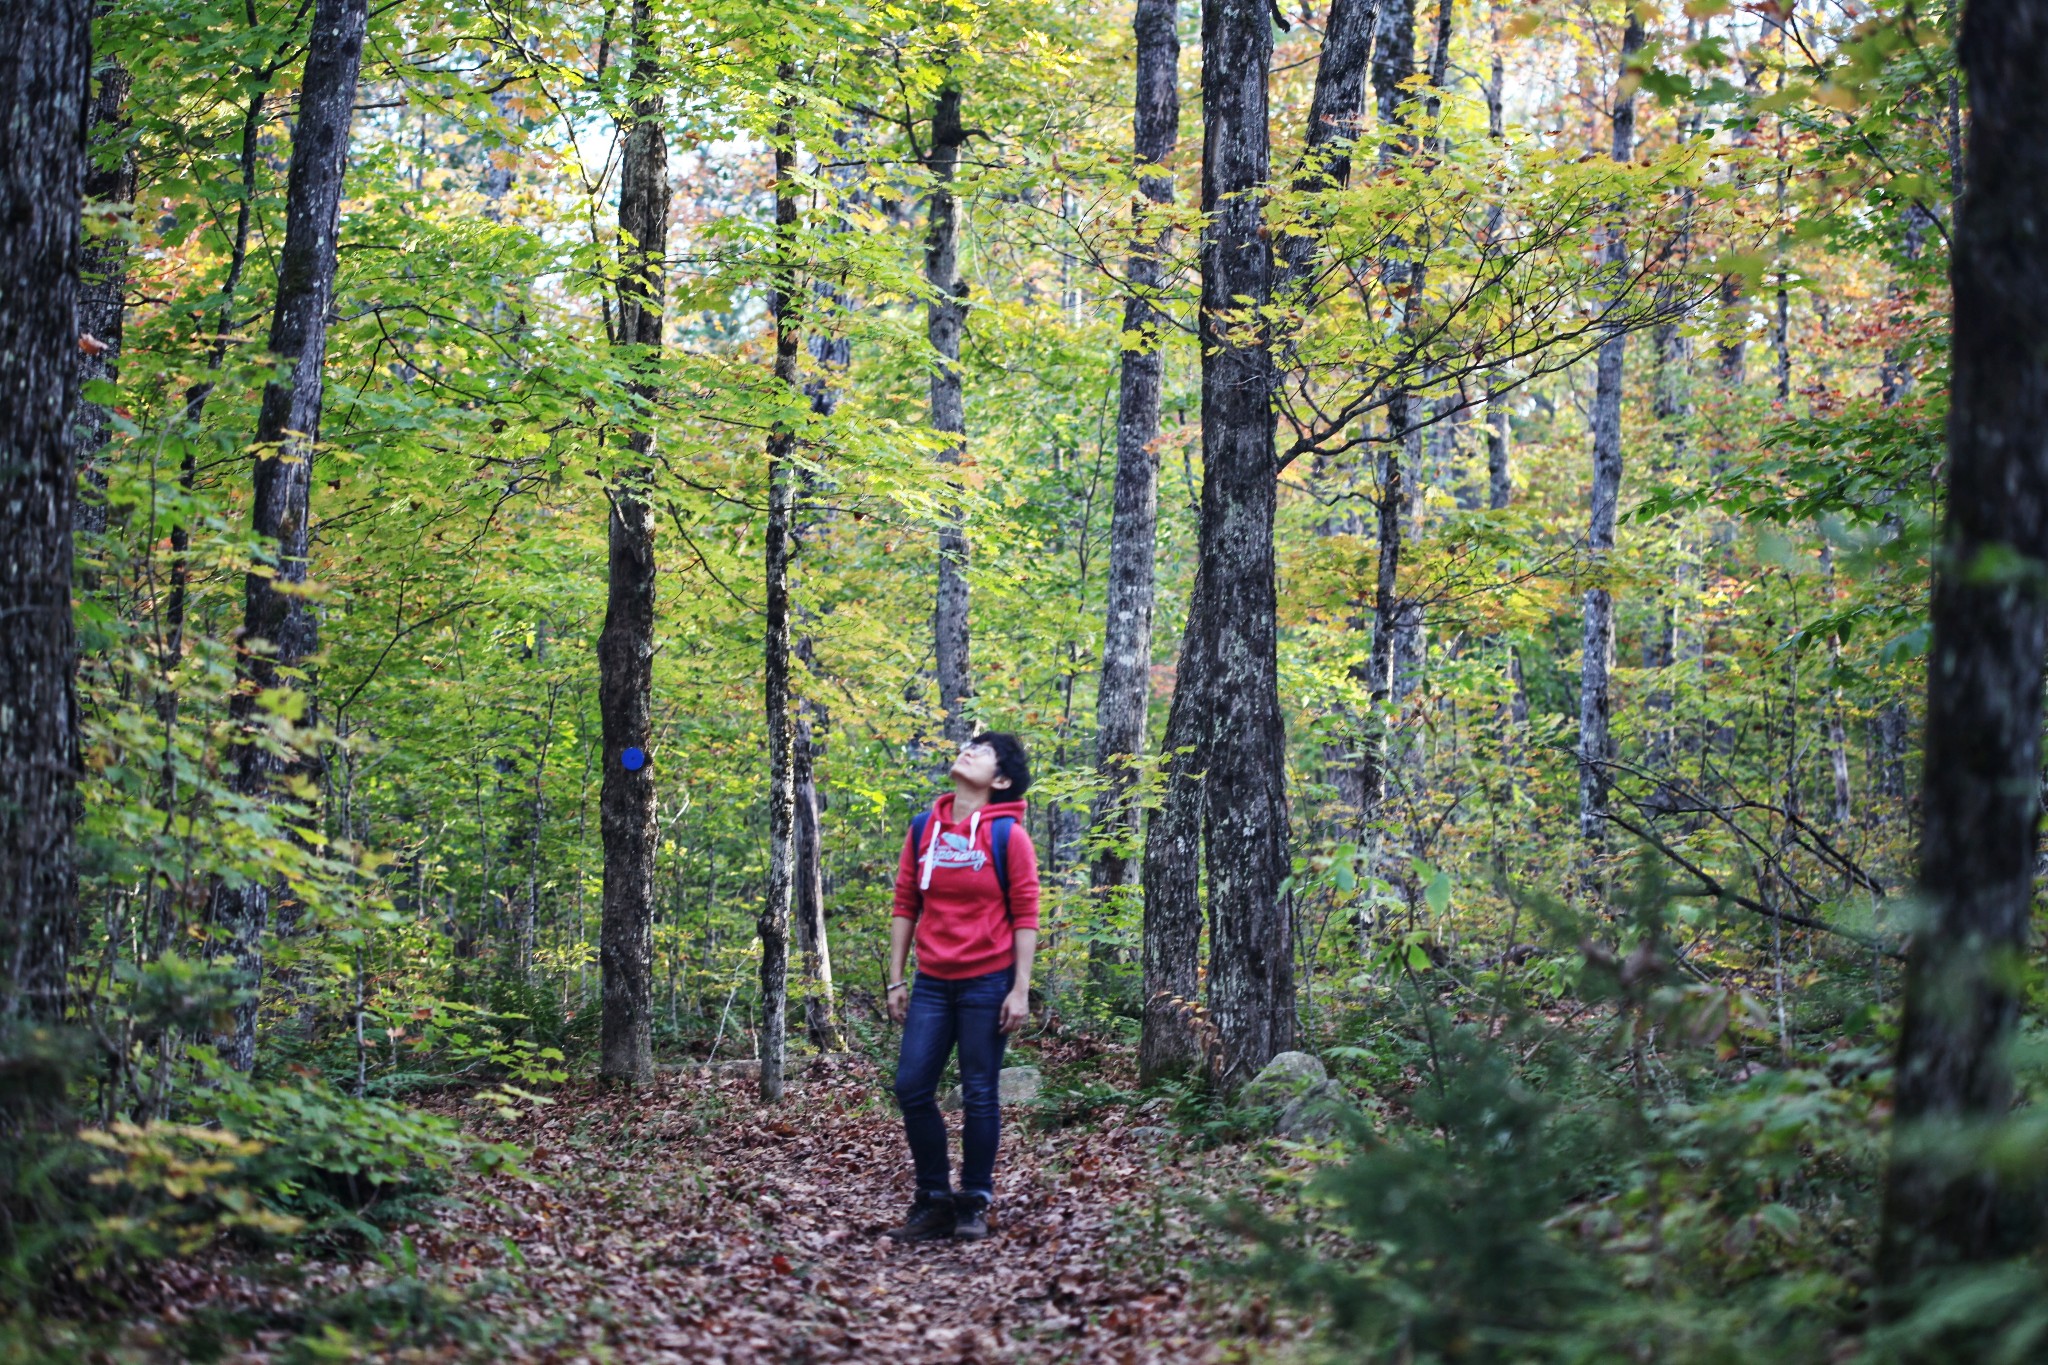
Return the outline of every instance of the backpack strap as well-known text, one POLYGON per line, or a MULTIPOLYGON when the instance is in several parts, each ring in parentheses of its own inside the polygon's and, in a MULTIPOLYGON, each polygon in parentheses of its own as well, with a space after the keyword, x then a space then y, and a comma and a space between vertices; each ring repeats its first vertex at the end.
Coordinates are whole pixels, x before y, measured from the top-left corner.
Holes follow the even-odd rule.
MULTIPOLYGON (((924 850, 925 834, 931 812, 928 808, 913 817, 910 826, 910 844, 914 854, 914 865, 921 863, 925 854, 924 850)), ((922 895, 920 891, 919 902, 922 909, 922 895)))
POLYGON ((1006 916, 1013 916, 1010 907, 1010 886, 1007 864, 1007 852, 1011 831, 1016 822, 1014 817, 1004 816, 991 822, 990 831, 992 860, 996 876, 1004 898, 1006 916))

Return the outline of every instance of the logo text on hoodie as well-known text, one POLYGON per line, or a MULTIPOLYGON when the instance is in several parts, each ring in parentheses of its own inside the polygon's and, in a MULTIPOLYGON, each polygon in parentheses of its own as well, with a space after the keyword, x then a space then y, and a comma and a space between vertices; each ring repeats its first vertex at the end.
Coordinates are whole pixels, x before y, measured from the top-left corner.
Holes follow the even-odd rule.
POLYGON ((978 848, 971 845, 967 836, 954 833, 941 833, 932 850, 933 863, 934 867, 962 867, 980 870, 987 862, 987 855, 978 848))

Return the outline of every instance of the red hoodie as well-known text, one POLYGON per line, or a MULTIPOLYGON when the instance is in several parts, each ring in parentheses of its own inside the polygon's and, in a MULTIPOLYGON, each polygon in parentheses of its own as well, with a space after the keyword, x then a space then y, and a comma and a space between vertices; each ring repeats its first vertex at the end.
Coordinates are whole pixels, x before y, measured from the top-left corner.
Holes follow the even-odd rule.
POLYGON ((956 980, 997 972, 1014 965, 1013 929, 1037 929, 1040 889, 1034 850, 1024 825, 1025 801, 990 802, 964 821, 953 820, 954 795, 946 792, 935 801, 919 848, 907 832, 895 888, 893 915, 916 922, 917 969, 939 979, 956 980), (995 819, 1012 817, 1006 861, 1009 892, 1007 908, 992 858, 991 831, 995 819))

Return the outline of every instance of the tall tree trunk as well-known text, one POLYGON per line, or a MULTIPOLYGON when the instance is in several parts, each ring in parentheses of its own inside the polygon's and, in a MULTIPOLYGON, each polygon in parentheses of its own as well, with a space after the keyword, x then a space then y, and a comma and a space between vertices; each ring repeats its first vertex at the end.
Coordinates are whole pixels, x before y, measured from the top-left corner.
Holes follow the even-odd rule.
POLYGON ((1291 908, 1279 893, 1287 858, 1283 723, 1278 705, 1273 527, 1277 488, 1270 337, 1231 332, 1245 310, 1270 303, 1275 270, 1260 193, 1270 168, 1267 91, 1272 42, 1268 7, 1256 0, 1206 0, 1203 9, 1203 207, 1201 316, 1203 478, 1198 562, 1167 726, 1162 803, 1147 825, 1144 860, 1144 1021, 1139 1068, 1149 1078, 1186 1068, 1205 1055, 1212 1079, 1230 1091, 1294 1040, 1291 908), (1200 876, 1205 864, 1209 886, 1210 965, 1206 1021, 1198 1019, 1200 876))
POLYGON ((1487 508, 1494 511, 1506 510, 1511 504, 1513 491, 1512 453, 1513 441, 1510 414, 1507 404, 1507 381, 1503 370, 1498 366, 1488 371, 1485 407, 1485 433, 1488 479, 1487 508))
MULTIPOLYGON (((760 972, 761 1024, 759 1094, 764 1103, 780 1102, 784 1089, 788 948, 795 838, 795 784, 790 685, 790 563, 797 481, 792 463, 797 433, 780 422, 767 440, 769 502, 765 538, 765 595, 764 688, 769 756, 769 873, 757 929, 762 948, 760 972)), ((774 134, 776 258, 772 268, 769 305, 775 336, 774 375, 778 389, 793 399, 799 384, 795 241, 798 217, 793 127, 786 106, 774 134)), ((777 77, 788 88, 796 82, 795 70, 785 63, 777 77)))
MULTIPOLYGON (((1879 373, 1881 403, 1887 407, 1895 405, 1910 392, 1914 383, 1913 361, 1896 345, 1889 345, 1884 351, 1879 373)), ((1932 213, 1915 203, 1905 211, 1899 249, 1907 261, 1917 261, 1924 251, 1926 230, 1935 223, 1932 213)), ((1887 290, 1886 300, 1889 310, 1895 311, 1903 305, 1909 293, 1903 281, 1895 279, 1887 290)))
MULTIPOLYGON (((1381 0, 1332 0, 1325 27, 1301 158, 1290 188, 1301 196, 1347 187, 1352 163, 1352 147, 1360 135, 1365 103, 1366 75, 1372 53, 1381 0)), ((1321 239, 1313 232, 1294 231, 1281 237, 1273 291, 1278 298, 1303 285, 1308 275, 1321 239)))
POLYGON ((2003 1119, 2014 1095, 2009 1055, 2023 988, 2014 967, 2037 949, 2030 923, 2039 825, 2044 640, 2048 640, 2048 602, 2036 575, 1973 573, 1994 555, 2032 564, 2048 559, 2048 249, 2039 230, 2039 186, 2048 182, 2048 84, 2048 5, 2036 0, 1971 0, 1964 10, 1958 51, 1972 102, 1964 195, 1957 212, 1952 254, 1952 390, 1944 545, 1932 603, 1923 789, 1925 817, 1918 888, 1924 918, 1909 947, 1896 1071, 1896 1138, 1885 1196, 1879 1263, 1881 1279, 1899 1289, 1926 1269, 2017 1254, 2039 1242, 2039 1191, 2006 1189, 1992 1170, 1959 1162, 1961 1125, 2003 1119))
POLYGON ((1203 12, 1204 165, 1201 317, 1203 481, 1197 596, 1205 610, 1188 621, 1188 636, 1205 635, 1202 657, 1200 706, 1206 715, 1204 832, 1211 949, 1207 1002, 1221 1048, 1216 1080, 1225 1091, 1233 1090, 1294 1041, 1296 1022, 1291 906, 1279 888, 1288 871, 1284 724, 1278 697, 1274 523, 1277 483, 1270 338, 1262 328, 1249 338, 1239 330, 1248 309, 1264 309, 1271 300, 1273 265, 1262 196, 1270 169, 1268 87, 1272 34, 1267 0, 1207 0, 1203 12))
POLYGON ((89 0, 14 0, 0 15, 0 199, 0 357, 0 545, 0 751, 0 992, 0 1016, 59 1021, 65 1012, 76 890, 73 829, 78 752, 74 633, 71 608, 75 490, 73 425, 77 400, 80 213, 90 66, 89 0))
MULTIPOLYGON (((803 973, 811 985, 806 1002, 806 1034, 820 1051, 838 1051, 845 1046, 836 1021, 834 973, 826 919, 822 819, 827 804, 818 783, 818 762, 824 757, 830 717, 825 705, 807 696, 796 703, 793 742, 795 822, 792 909, 803 973)), ((828 419, 837 411, 844 374, 851 364, 851 339, 838 329, 852 302, 836 282, 821 278, 812 281, 812 294, 818 320, 810 330, 807 344, 820 372, 804 384, 814 416, 828 419)), ((799 476, 792 534, 792 574, 798 572, 807 538, 821 534, 831 514, 821 501, 821 476, 808 467, 799 476)), ((859 203, 861 167, 849 158, 859 141, 852 130, 835 131, 837 162, 826 175, 839 193, 859 203)), ((816 668, 816 642, 805 626, 792 643, 792 654, 807 674, 816 668)), ((824 226, 835 235, 852 230, 844 207, 837 207, 824 226)), ((811 613, 798 609, 795 619, 807 622, 811 613)))
MULTIPOLYGON (((1875 782, 1877 793, 1889 797, 1903 799, 1907 792, 1905 749, 1912 722, 1905 702, 1892 701, 1882 709, 1876 721, 1879 750, 1875 782)), ((1896 347, 1887 347, 1880 370, 1880 400, 1885 407, 1895 406, 1911 393, 1915 382, 1912 360, 1896 347)), ((1936 221, 1928 210, 1916 204, 1906 211, 1901 240, 1901 252, 1908 261, 1917 261, 1925 249, 1925 233, 1936 221)), ((1902 283, 1894 283, 1888 291, 1889 302, 1896 308, 1908 292, 1902 283)), ((1896 534, 1897 522, 1892 518, 1892 529, 1896 534)))
MULTIPOLYGON (((1354 145, 1361 133, 1369 66, 1377 23, 1379 0, 1333 0, 1326 20, 1302 154, 1293 174, 1291 189, 1298 200, 1348 186, 1354 145)), ((1325 213, 1311 200, 1306 203, 1309 221, 1280 234, 1273 295, 1278 303, 1303 316, 1310 315, 1318 304, 1311 291, 1325 213)), ((1354 744, 1334 742, 1325 746, 1331 784, 1337 789, 1340 805, 1356 813, 1364 808, 1354 744)), ((1330 518, 1322 522, 1318 534, 1331 535, 1356 531, 1355 517, 1330 518)))
POLYGON ((656 846, 654 768, 649 756, 656 582, 651 495, 653 476, 653 408, 658 398, 658 364, 662 340, 669 197, 658 40, 654 34, 650 0, 634 0, 632 96, 622 158, 619 217, 621 263, 616 340, 639 375, 628 387, 643 410, 627 440, 634 462, 610 491, 607 610, 598 645, 600 706, 605 760, 600 809, 605 868, 600 933, 602 988, 600 1077, 627 1086, 652 1081, 652 926, 656 846))
MULTIPOLYGON (((275 547, 274 560, 247 574, 239 675, 230 714, 244 731, 233 786, 247 798, 272 799, 280 779, 310 780, 317 771, 318 753, 301 749, 282 757, 247 733, 256 726, 256 698, 262 692, 293 687, 286 670, 303 670, 318 649, 317 620, 305 595, 310 547, 312 467, 321 418, 327 326, 338 259, 338 228, 350 129, 367 21, 367 0, 320 0, 314 10, 287 181, 285 242, 280 257, 269 350, 290 372, 266 385, 257 422, 253 530, 275 547)), ((237 1008, 229 1061, 243 1071, 254 1064, 263 936, 271 916, 273 887, 256 881, 221 893, 236 961, 250 998, 237 1008)), ((302 719, 311 719, 314 707, 309 688, 302 719)))
MULTIPOLYGON (((1836 830, 1845 829, 1853 814, 1851 776, 1846 737, 1846 726, 1841 689, 1833 684, 1832 678, 1838 674, 1841 662, 1841 644, 1838 634, 1829 637, 1830 681, 1826 689, 1825 724, 1832 791, 1829 819, 1836 830)), ((1825 585, 1825 597, 1831 606, 1838 600, 1839 590, 1837 585, 1832 545, 1824 541, 1820 553, 1825 585)))
MULTIPOLYGON (((944 464, 957 466, 965 453, 964 393, 959 365, 968 291, 958 269, 959 207, 952 190, 966 136, 961 123, 961 90, 950 81, 940 89, 933 108, 932 143, 926 162, 933 176, 926 243, 927 337, 935 355, 929 386, 930 427, 950 439, 939 456, 944 464)), ((974 727, 967 708, 972 696, 967 539, 960 491, 956 482, 954 504, 946 510, 939 537, 938 585, 933 620, 936 662, 945 736, 951 743, 965 742, 974 727)))
POLYGON ((1146 822, 1143 856, 1142 980, 1144 996, 1139 1055, 1140 1077, 1146 1082, 1194 1070, 1213 1049, 1213 1033, 1200 1021, 1201 834, 1209 792, 1203 778, 1207 752, 1206 661, 1207 635, 1196 624, 1208 616, 1205 576, 1197 569, 1163 745, 1160 803, 1146 822))
MULTIPOLYGON (((818 784, 818 761, 824 756, 829 714, 822 704, 808 696, 796 704, 792 753, 795 820, 792 908, 802 969, 811 986, 806 1003, 806 1033, 814 1046, 825 1052, 845 1047, 836 1022, 834 975, 825 912, 822 818, 826 803, 818 784)), ((823 317, 809 334, 809 349, 821 372, 804 385, 814 415, 830 419, 840 402, 839 384, 851 361, 851 338, 831 330, 851 304, 842 290, 830 280, 813 281, 813 299, 823 317)), ((792 562, 799 565, 807 537, 820 533, 830 514, 819 507, 819 475, 807 468, 800 473, 794 514, 792 562)), ((793 642, 792 653, 807 673, 815 668, 816 643, 806 628, 793 642)), ((857 194, 858 167, 840 166, 829 177, 842 194, 857 194)), ((834 136, 842 157, 855 145, 853 134, 843 130, 834 136)), ((829 230, 836 234, 851 230, 842 210, 829 219, 829 230)), ((797 611, 798 620, 808 620, 808 612, 797 611)))
MULTIPOLYGON (((1174 203, 1171 173, 1146 174, 1144 168, 1162 168, 1176 145, 1179 117, 1177 7, 1175 0, 1139 0, 1135 11, 1136 59, 1134 143, 1141 197, 1132 206, 1133 243, 1123 327, 1128 343, 1121 357, 1115 474, 1103 654, 1097 701, 1096 767, 1103 786, 1090 818, 1099 849, 1091 870, 1091 889, 1106 914, 1135 882, 1140 863, 1131 853, 1140 817, 1130 798, 1146 730, 1152 649, 1159 419, 1163 370, 1162 317, 1155 300, 1166 282, 1167 230, 1148 227, 1151 208, 1174 203)), ((1106 965, 1100 943, 1092 949, 1098 976, 1106 965)))
POLYGON ((816 762, 824 747, 815 741, 810 704, 799 703, 795 712, 792 755, 794 775, 794 837, 792 875, 792 911, 802 971, 810 986, 805 1011, 805 1032, 813 1046, 822 1051, 838 1051, 844 1046, 836 1021, 834 973, 825 914, 825 891, 822 854, 822 799, 817 787, 816 762))
MULTIPOLYGON (((123 222, 104 222, 86 241, 82 256, 78 302, 78 326, 81 333, 79 371, 81 394, 78 453, 87 493, 78 500, 76 521, 79 531, 95 536, 106 527, 105 470, 99 456, 111 435, 111 408, 85 391, 96 382, 116 383, 123 333, 128 245, 123 222)), ((128 125, 125 105, 131 83, 128 71, 116 61, 105 61, 96 70, 97 85, 89 105, 89 155, 84 174, 84 199, 104 210, 131 210, 135 193, 137 161, 126 143, 128 125)))
MULTIPOLYGON (((1613 597, 1602 581, 1584 592, 1579 745, 1581 837, 1590 850, 1597 851, 1603 842, 1608 783, 1607 766, 1614 756, 1611 739, 1611 673, 1614 643, 1613 597)), ((1593 573, 1604 575, 1613 546, 1622 475, 1621 409, 1625 376, 1626 333, 1619 324, 1610 325, 1598 353, 1592 420, 1592 474, 1587 549, 1593 573)), ((1623 34, 1613 124, 1611 155, 1616 162, 1627 163, 1634 153, 1634 82, 1627 80, 1629 61, 1643 44, 1644 34, 1640 13, 1632 8, 1623 34)), ((1618 220, 1607 227, 1604 251, 1614 288, 1620 291, 1630 252, 1624 228, 1618 220)))
MULTIPOLYGON (((1506 399, 1511 387, 1506 367, 1495 365, 1487 370, 1484 414, 1488 477, 1487 507, 1495 512, 1508 509, 1512 499, 1512 426, 1506 399)), ((1504 86, 1505 72, 1500 25, 1503 9, 1497 2, 1493 8, 1493 50, 1488 78, 1481 89, 1487 106, 1489 138, 1497 143, 1504 139, 1504 86)), ((1488 241, 1497 231, 1505 213, 1498 204, 1488 212, 1488 241)))
MULTIPOLYGON (((1395 386, 1385 399, 1387 438, 1377 462, 1375 595, 1365 683, 1373 708, 1362 737, 1358 783, 1358 829, 1361 839, 1377 818, 1386 795, 1391 739, 1386 711, 1394 686, 1396 639, 1402 630, 1404 611, 1398 592, 1400 560, 1413 497, 1414 453, 1419 450, 1420 429, 1414 418, 1416 401, 1405 386, 1395 386)), ((1414 76, 1414 0, 1381 0, 1370 71, 1381 135, 1380 160, 1383 169, 1415 147, 1400 108, 1407 97, 1406 83, 1414 76)), ((1406 257, 1388 256, 1380 270, 1390 294, 1405 300, 1395 306, 1403 328, 1407 325, 1407 303, 1416 284, 1406 257)))

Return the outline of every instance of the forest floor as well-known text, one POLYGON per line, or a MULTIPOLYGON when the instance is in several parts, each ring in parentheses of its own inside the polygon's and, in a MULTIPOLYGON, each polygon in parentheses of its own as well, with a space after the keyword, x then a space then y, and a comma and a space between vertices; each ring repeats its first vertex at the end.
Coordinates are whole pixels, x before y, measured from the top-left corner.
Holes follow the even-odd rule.
POLYGON ((471 1119, 474 1130, 530 1149, 524 1174, 470 1178, 439 1225, 411 1229, 404 1253, 361 1262, 299 1263, 270 1275, 216 1261, 173 1267, 160 1304, 130 1341, 190 1341, 193 1314, 248 1323, 299 1321, 301 1331, 228 1332, 217 1358, 731 1362, 952 1361, 1196 1362, 1245 1360, 1298 1336, 1305 1324, 1274 1314, 1263 1294, 1205 1271, 1232 1243, 1198 1207, 1201 1200, 1257 1188, 1273 1154, 1237 1144, 1200 1150, 1158 1115, 1112 1102, 1073 1126, 1044 1128, 1027 1106, 1007 1109, 992 1236, 984 1242, 898 1245, 882 1233, 901 1219, 908 1196, 901 1130, 878 1067, 860 1054, 839 1054, 799 1064, 782 1106, 760 1108, 752 1077, 736 1070, 669 1069, 655 1088, 624 1096, 571 1085, 518 1116, 471 1119))

